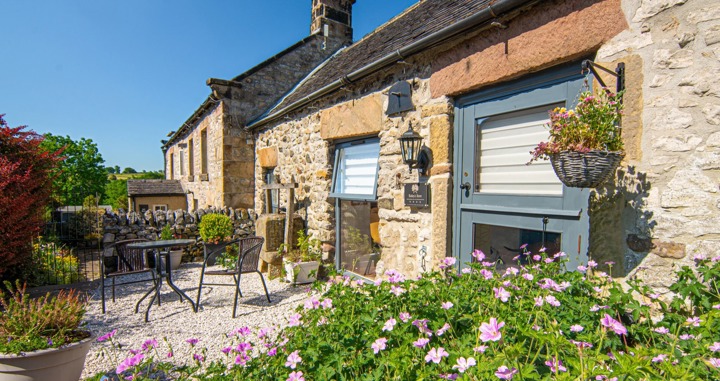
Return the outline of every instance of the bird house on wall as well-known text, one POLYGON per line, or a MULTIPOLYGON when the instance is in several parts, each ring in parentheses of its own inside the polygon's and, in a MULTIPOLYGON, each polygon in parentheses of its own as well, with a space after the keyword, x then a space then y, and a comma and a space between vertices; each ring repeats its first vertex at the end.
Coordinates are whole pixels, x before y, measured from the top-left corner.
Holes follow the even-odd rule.
POLYGON ((404 81, 402 81, 393 85, 390 89, 388 95, 388 103, 386 111, 386 115, 390 116, 405 111, 411 110, 414 108, 411 97, 411 87, 409 83, 404 81))

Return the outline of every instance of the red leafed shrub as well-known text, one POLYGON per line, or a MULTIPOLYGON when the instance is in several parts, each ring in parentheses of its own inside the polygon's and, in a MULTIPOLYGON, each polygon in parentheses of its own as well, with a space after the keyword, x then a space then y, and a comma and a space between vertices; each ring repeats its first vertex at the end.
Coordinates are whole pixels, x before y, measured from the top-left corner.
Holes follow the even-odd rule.
POLYGON ((0 114, 0 276, 10 268, 21 263, 31 255, 31 244, 41 228, 43 213, 50 200, 52 186, 51 171, 59 160, 60 151, 50 153, 40 148, 43 137, 32 131, 25 131, 26 126, 9 127, 3 118, 4 114, 0 114))

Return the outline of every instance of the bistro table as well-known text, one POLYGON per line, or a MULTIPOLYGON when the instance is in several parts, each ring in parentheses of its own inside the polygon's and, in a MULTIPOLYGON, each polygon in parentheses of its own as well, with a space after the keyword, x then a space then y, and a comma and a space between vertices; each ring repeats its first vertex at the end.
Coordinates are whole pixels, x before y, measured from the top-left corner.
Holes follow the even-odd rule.
POLYGON ((150 251, 154 253, 155 263, 155 271, 159 278, 152 288, 140 300, 140 302, 148 296, 154 291, 155 294, 148 305, 145 315, 145 321, 148 322, 150 309, 156 298, 160 306, 160 288, 162 284, 162 279, 165 278, 166 282, 171 289, 180 296, 181 303, 185 297, 190 303, 193 311, 197 312, 194 304, 190 297, 189 297, 172 282, 172 277, 170 261, 169 250, 160 250, 167 249, 171 247, 188 246, 197 242, 193 239, 173 239, 171 240, 161 240, 133 243, 128 245, 127 248, 141 249, 146 252, 150 251))

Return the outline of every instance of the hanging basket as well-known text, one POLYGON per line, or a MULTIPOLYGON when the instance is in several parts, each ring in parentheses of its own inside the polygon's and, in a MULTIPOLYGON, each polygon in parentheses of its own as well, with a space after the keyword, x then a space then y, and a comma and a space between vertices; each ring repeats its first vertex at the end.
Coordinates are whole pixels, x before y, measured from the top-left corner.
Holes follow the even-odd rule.
POLYGON ((596 188, 613 176, 617 167, 624 156, 624 152, 592 151, 585 153, 573 151, 564 151, 551 155, 550 160, 554 170, 559 179, 568 187, 583 188, 596 188))

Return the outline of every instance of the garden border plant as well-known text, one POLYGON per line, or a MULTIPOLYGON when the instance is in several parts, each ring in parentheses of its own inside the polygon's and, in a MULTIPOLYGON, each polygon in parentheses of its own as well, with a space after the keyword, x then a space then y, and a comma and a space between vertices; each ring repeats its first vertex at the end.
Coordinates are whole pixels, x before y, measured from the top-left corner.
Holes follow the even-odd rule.
MULTIPOLYGON (((627 291, 607 274, 596 270, 597 263, 592 261, 574 271, 564 271, 564 254, 525 253, 528 264, 508 267, 501 271, 476 250, 473 263, 458 273, 453 258, 446 258, 441 265, 442 271, 428 274, 411 281, 395 270, 386 271, 387 280, 370 284, 340 276, 327 285, 315 284, 325 292, 322 296, 309 298, 303 308, 289 318, 288 325, 271 339, 266 330, 253 331, 248 326, 232 332, 232 342, 224 350, 226 361, 203 363, 203 352, 198 350, 191 363, 180 365, 166 365, 172 378, 221 380, 242 379, 315 380, 414 380, 427 379, 490 380, 494 379, 545 380, 610 380, 683 379, 716 380, 720 375, 720 294, 719 290, 720 256, 709 258, 697 254, 695 267, 681 267, 671 290, 676 296, 667 301, 633 279, 628 282, 627 291)), ((156 360, 146 358, 134 366, 123 368, 124 374, 143 378, 143 369, 156 360)))

